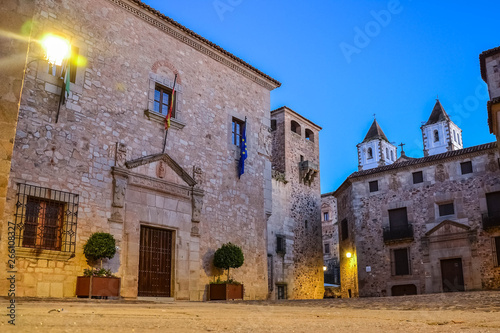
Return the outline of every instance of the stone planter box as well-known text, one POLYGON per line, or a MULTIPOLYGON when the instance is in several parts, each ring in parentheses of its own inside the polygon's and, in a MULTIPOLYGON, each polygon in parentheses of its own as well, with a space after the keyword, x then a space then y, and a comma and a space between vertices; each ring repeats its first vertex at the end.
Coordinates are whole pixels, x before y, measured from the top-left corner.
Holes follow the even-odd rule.
POLYGON ((94 296, 99 297, 120 297, 120 291, 121 279, 114 277, 94 277, 78 276, 77 278, 76 289, 76 296, 81 297, 88 297, 90 298, 94 296))
POLYGON ((243 299, 244 292, 244 288, 242 284, 209 284, 209 300, 216 300, 243 299))

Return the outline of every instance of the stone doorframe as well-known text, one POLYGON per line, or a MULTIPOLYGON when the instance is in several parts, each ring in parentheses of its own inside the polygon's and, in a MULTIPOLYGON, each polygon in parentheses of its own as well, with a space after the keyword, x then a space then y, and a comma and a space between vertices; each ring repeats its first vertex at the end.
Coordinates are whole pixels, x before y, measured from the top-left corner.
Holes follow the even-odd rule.
POLYGON ((166 153, 146 156, 133 160, 124 162, 122 167, 120 163, 112 168, 113 182, 113 190, 112 213, 110 222, 119 223, 123 223, 124 219, 124 205, 127 186, 130 184, 149 189, 167 193, 177 196, 190 199, 192 204, 191 235, 196 237, 200 237, 199 228, 204 192, 201 186, 203 182, 203 173, 201 169, 196 167, 193 168, 193 178, 176 162, 166 153), (164 180, 132 172, 128 170, 139 166, 151 163, 161 161, 167 164, 187 185, 181 185, 164 180))

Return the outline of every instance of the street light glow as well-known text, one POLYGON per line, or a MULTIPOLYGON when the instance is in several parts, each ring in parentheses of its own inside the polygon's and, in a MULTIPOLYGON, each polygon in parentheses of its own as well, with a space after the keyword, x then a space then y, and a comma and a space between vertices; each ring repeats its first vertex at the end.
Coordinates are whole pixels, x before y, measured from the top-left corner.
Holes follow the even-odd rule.
POLYGON ((323 266, 323 271, 326 271, 327 269, 327 267, 325 266, 323 266))
POLYGON ((351 252, 347 252, 346 255, 347 258, 351 258, 352 256, 351 252))
POLYGON ((45 59, 50 63, 57 66, 61 66, 64 59, 68 57, 70 52, 70 46, 69 42, 65 39, 59 36, 48 34, 43 38, 41 43, 45 51, 45 59))

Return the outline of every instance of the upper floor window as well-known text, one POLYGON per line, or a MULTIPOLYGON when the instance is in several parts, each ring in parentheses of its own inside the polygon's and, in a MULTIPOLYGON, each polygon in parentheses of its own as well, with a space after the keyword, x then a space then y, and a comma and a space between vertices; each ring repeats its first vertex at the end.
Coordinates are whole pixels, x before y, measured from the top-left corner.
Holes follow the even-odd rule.
POLYGON ((372 159, 373 157, 373 153, 372 148, 368 148, 367 152, 368 156, 368 159, 372 159))
POLYGON ((468 162, 463 162, 459 165, 461 165, 461 173, 464 174, 468 174, 473 172, 472 166, 472 162, 470 161, 466 161, 468 162))
POLYGON ((373 181, 369 182, 369 191, 371 192, 375 192, 379 190, 378 183, 378 181, 373 181))
POLYGON ((454 129, 453 132, 454 141, 457 141, 456 133, 454 129))
POLYGON ((285 254, 286 252, 286 240, 285 236, 281 235, 277 235, 276 238, 277 244, 276 249, 276 253, 279 254, 285 254))
POLYGON ((341 240, 345 240, 348 239, 349 235, 348 230, 348 223, 347 219, 345 219, 341 221, 341 226, 340 224, 341 230, 341 240))
POLYGON ((488 217, 500 217, 500 192, 493 192, 491 193, 486 193, 486 197, 488 213, 488 217))
POLYGON ((245 122, 233 117, 232 120, 232 144, 237 146, 238 147, 242 146, 241 145, 241 140, 243 132, 244 123, 245 122))
POLYGON ((301 127, 296 121, 292 120, 291 123, 291 131, 297 134, 301 135, 301 127))
POLYGON ((324 212, 323 215, 323 221, 328 221, 329 219, 329 212, 324 212))
POLYGON ((434 130, 434 142, 438 142, 439 140, 439 132, 436 130, 434 130))
POLYGON ((271 122, 271 129, 272 131, 276 130, 277 126, 277 122, 276 119, 272 119, 271 122))
POLYGON ((454 215, 455 213, 454 208, 454 204, 452 203, 448 203, 444 204, 439 204, 439 216, 454 215))
POLYGON ((402 207, 404 208, 393 209, 388 211, 389 215, 389 219, 390 227, 391 231, 404 229, 408 228, 408 224, 407 211, 406 207, 402 207))
POLYGON ((16 234, 17 246, 32 248, 43 250, 54 250, 74 253, 76 240, 76 231, 78 204, 78 195, 24 184, 19 184, 16 208, 16 234))
POLYGON ((390 151, 391 159, 393 162, 394 160, 394 152, 392 150, 390 151))
POLYGON ((416 172, 412 173, 413 179, 413 184, 422 183, 423 181, 423 172, 421 171, 416 172))
POLYGON ((305 136, 306 140, 308 140, 312 142, 314 142, 314 134, 310 129, 306 129, 305 132, 305 136))
POLYGON ((325 243, 324 246, 324 254, 330 254, 330 245, 329 243, 325 243))
MULTIPOLYGON (((155 85, 154 102, 154 111, 160 113, 164 115, 168 115, 169 108, 172 102, 172 89, 157 84, 155 85)), ((172 115, 171 113, 172 118, 175 118, 175 104, 172 108, 172 115)))

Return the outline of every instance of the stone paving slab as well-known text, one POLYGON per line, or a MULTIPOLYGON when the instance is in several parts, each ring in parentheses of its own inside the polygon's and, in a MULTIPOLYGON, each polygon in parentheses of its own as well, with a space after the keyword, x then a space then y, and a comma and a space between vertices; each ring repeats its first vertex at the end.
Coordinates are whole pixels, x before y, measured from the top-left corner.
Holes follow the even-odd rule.
MULTIPOLYGON (((16 303, 16 327, 8 324, 8 316, 0 315, 0 332, 182 332, 396 332, 500 332, 500 292, 470 292, 465 293, 422 295, 401 297, 288 301, 188 302, 153 303, 121 300, 108 302, 102 300, 52 299, 48 300, 18 299, 16 303)), ((0 310, 7 314, 8 301, 0 298, 0 310)))

